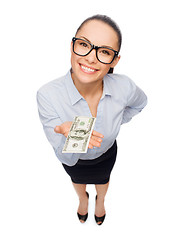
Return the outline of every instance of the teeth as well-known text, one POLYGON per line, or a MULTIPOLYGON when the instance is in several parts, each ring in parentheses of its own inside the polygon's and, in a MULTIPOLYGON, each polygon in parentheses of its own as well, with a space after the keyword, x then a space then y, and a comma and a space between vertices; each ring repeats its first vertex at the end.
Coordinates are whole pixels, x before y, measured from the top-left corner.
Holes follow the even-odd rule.
POLYGON ((92 69, 84 66, 82 65, 81 64, 81 68, 87 71, 93 72, 96 71, 92 69))

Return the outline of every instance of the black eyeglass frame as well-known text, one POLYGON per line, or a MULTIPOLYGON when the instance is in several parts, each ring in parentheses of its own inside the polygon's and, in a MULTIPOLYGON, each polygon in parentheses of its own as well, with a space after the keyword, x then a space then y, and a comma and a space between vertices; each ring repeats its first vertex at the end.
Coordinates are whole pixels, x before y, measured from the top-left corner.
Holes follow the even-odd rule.
POLYGON ((119 52, 111 48, 107 47, 102 47, 96 46, 85 40, 80 38, 73 37, 72 39, 73 43, 73 51, 76 55, 81 56, 87 56, 94 48, 96 51, 96 56, 99 62, 103 63, 104 64, 111 64, 114 60, 116 57, 117 55, 118 57, 119 52), (91 47, 90 51, 88 53, 84 55, 79 54, 74 51, 74 47, 76 40, 82 40, 88 43, 91 47), (114 56, 111 62, 107 63, 103 62, 100 60, 99 60, 97 52, 99 51, 97 50, 101 48, 103 48, 111 50, 114 52, 114 56))

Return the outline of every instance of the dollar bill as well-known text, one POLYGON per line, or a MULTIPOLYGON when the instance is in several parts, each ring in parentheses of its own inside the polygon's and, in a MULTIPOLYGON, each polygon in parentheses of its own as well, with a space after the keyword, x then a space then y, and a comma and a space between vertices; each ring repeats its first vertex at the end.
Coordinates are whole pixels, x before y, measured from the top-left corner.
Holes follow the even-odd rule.
POLYGON ((86 153, 87 151, 90 139, 94 126, 96 120, 97 119, 93 117, 81 116, 76 116, 73 122, 68 135, 65 142, 62 152, 63 153, 86 153))

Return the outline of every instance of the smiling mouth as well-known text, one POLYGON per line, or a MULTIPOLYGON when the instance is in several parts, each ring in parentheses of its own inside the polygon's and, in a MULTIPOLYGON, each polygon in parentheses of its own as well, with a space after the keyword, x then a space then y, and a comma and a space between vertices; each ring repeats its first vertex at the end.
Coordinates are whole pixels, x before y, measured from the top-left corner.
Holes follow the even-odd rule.
POLYGON ((94 73, 99 70, 92 68, 91 68, 87 66, 80 64, 80 66, 81 70, 87 73, 94 73))

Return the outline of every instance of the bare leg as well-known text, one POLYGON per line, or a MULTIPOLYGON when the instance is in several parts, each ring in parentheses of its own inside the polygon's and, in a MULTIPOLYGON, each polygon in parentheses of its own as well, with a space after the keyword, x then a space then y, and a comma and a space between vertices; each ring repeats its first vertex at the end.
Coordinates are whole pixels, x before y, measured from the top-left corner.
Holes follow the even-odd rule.
POLYGON ((107 192, 109 184, 109 181, 107 184, 99 185, 95 185, 95 186, 97 193, 97 198, 95 210, 95 214, 97 217, 101 217, 106 214, 104 204, 105 196, 107 192))
MULTIPOLYGON (((88 198, 86 192, 86 184, 77 184, 73 183, 73 185, 76 191, 79 198, 79 202, 78 213, 82 215, 83 215, 87 214, 88 210, 88 198)), ((82 219, 81 222, 83 222, 82 219)))

